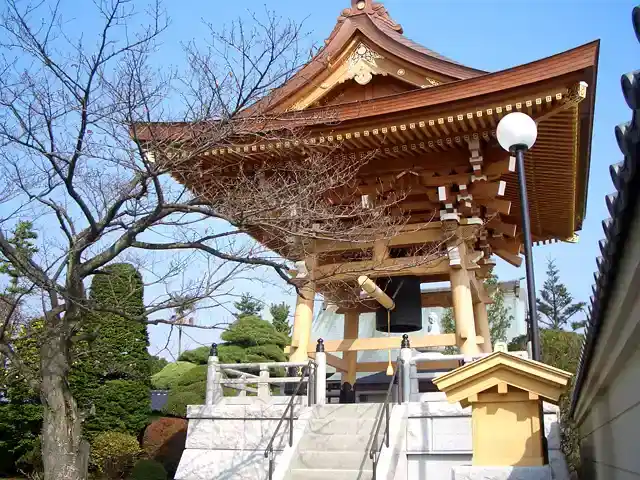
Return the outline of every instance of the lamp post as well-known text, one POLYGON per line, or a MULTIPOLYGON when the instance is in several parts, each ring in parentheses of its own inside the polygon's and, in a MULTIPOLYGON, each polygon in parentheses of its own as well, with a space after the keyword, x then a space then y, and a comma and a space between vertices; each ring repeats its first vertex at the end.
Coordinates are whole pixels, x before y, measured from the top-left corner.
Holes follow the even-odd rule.
POLYGON ((526 114, 519 112, 514 112, 503 117, 498 124, 496 133, 498 141, 502 148, 515 155, 518 178, 521 211, 527 287, 531 333, 531 340, 532 356, 534 360, 540 361, 540 342, 538 322, 536 307, 536 294, 533 264, 532 243, 529 210, 524 165, 524 153, 534 145, 537 135, 537 127, 534 120, 526 114))

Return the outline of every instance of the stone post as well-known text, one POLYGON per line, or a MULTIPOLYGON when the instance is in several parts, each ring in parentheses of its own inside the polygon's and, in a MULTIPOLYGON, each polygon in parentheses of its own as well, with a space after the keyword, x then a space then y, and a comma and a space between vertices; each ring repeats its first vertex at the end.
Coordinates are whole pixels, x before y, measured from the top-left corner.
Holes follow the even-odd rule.
POLYGON ((316 347, 316 353, 315 357, 316 367, 315 377, 316 385, 316 404, 323 405, 326 403, 326 354, 324 348, 323 339, 318 339, 316 347))
POLYGON ((213 343, 211 347, 207 365, 207 375, 206 394, 205 405, 212 405, 219 401, 222 397, 221 378, 221 372, 218 365, 219 365, 217 348, 217 344, 213 343))
POLYGON ((267 365, 261 364, 260 369, 259 375, 260 381, 258 384, 258 398, 264 399, 268 399, 270 395, 269 383, 267 382, 270 376, 270 373, 267 365))
POLYGON ((411 362, 412 352, 410 346, 409 338, 407 334, 404 334, 402 338, 400 356, 402 363, 402 390, 401 395, 402 403, 406 403, 410 401, 411 389, 411 362))

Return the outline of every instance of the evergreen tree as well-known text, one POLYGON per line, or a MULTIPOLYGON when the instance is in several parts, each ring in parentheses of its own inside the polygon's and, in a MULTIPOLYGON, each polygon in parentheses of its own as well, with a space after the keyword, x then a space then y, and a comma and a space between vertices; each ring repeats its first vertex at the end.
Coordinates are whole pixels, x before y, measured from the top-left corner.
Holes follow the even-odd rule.
MULTIPOLYGON (((37 239, 37 235, 33 228, 33 223, 28 221, 19 221, 13 231, 9 242, 16 250, 19 260, 29 260, 38 250, 35 246, 33 240, 37 239)), ((22 294, 24 290, 20 286, 19 282, 20 278, 19 272, 8 259, 0 256, 0 274, 4 274, 10 277, 9 285, 4 292, 10 296, 22 294)))
POLYGON ((6 368, 0 368, 0 388, 4 393, 8 402, 4 404, 0 402, 0 451, 5 452, 0 457, 0 477, 7 476, 11 477, 19 470, 32 471, 36 466, 29 461, 30 458, 38 458, 40 446, 39 438, 42 428, 43 409, 40 400, 39 392, 30 387, 25 377, 38 378, 40 369, 40 356, 39 351, 43 327, 43 319, 34 319, 19 328, 12 342, 12 347, 20 356, 22 363, 22 369, 17 368, 9 363, 6 368))
POLYGON ((492 346, 497 342, 507 342, 507 331, 513 321, 513 316, 509 312, 504 303, 504 293, 499 287, 498 279, 495 275, 491 275, 485 280, 484 284, 489 292, 493 303, 487 306, 487 313, 492 346))
MULTIPOLYGON (((548 259, 547 268, 547 278, 537 300, 537 310, 541 315, 539 321, 548 328, 558 330, 563 329, 574 315, 583 309, 586 304, 583 302, 573 302, 573 298, 564 284, 560 282, 558 270, 553 259, 548 259)), ((581 322, 573 322, 572 326, 579 328, 581 322)))
POLYGON ((291 334, 291 326, 289 323, 289 319, 290 307, 283 302, 279 304, 271 304, 270 309, 270 313, 272 317, 272 323, 275 329, 275 330, 288 336, 292 335, 291 334))
MULTIPOLYGON (((491 343, 494 346, 496 342, 507 341, 507 331, 513 320, 513 316, 509 314, 508 310, 504 303, 504 293, 499 287, 499 283, 498 279, 495 275, 491 275, 483 282, 489 293, 494 303, 487 305, 487 314, 490 331, 491 343)), ((445 310, 441 320, 441 328, 444 333, 455 333, 455 323, 453 313, 453 309, 449 308, 445 310)), ((457 353, 459 347, 445 347, 445 353, 457 353)))
POLYGON ((96 412, 85 421, 85 434, 92 436, 101 431, 112 430, 124 431, 136 435, 146 425, 150 410, 150 356, 147 349, 149 344, 146 324, 112 313, 101 311, 101 308, 115 310, 131 316, 140 316, 144 313, 143 294, 143 284, 141 276, 133 266, 128 264, 111 264, 94 276, 89 297, 94 302, 96 310, 88 315, 83 332, 90 339, 80 343, 77 348, 70 379, 76 400, 81 408, 96 412))
POLYGON ((238 312, 235 315, 237 319, 247 316, 259 316, 260 313, 263 307, 263 303, 255 298, 249 293, 242 293, 240 301, 234 302, 234 306, 238 312))
POLYGON ((275 330, 271 323, 256 316, 242 316, 232 323, 229 327, 220 337, 226 342, 218 348, 220 363, 277 362, 287 361, 283 350, 284 346, 288 343, 288 337, 284 334, 275 330))

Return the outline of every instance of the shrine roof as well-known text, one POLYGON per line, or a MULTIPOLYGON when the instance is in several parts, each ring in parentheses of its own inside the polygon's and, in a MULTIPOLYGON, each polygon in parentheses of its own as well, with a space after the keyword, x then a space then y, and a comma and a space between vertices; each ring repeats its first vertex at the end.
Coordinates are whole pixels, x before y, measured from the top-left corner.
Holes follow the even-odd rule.
POLYGON ((472 362, 440 376, 433 380, 438 389, 445 392, 449 402, 454 403, 459 401, 465 406, 466 400, 473 395, 491 390, 500 384, 504 384, 539 396, 552 403, 557 404, 560 396, 568 386, 572 374, 544 363, 522 358, 508 353, 497 351, 486 357, 472 362))
POLYGON ((334 28, 322 47, 309 62, 305 65, 283 85, 245 111, 246 116, 258 111, 262 113, 288 111, 291 107, 290 100, 306 87, 319 85, 327 72, 327 67, 335 64, 336 59, 351 48, 354 41, 363 42, 374 49, 400 61, 405 61, 436 76, 438 84, 470 78, 488 73, 481 70, 465 66, 415 42, 404 35, 401 25, 394 21, 383 4, 372 0, 352 0, 351 7, 342 11, 334 28))

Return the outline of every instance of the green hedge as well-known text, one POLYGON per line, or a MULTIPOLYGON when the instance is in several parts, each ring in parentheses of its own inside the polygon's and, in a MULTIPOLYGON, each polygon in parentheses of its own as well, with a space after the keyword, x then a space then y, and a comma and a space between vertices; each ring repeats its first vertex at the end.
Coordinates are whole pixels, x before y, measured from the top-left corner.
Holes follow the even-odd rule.
POLYGON ((135 464, 129 476, 129 480, 167 480, 167 473, 162 464, 154 460, 146 459, 142 459, 135 464))
POLYGON ((156 389, 160 389, 164 390, 172 388, 178 380, 190 370, 196 367, 196 365, 190 362, 180 362, 171 363, 165 366, 162 370, 151 377, 152 386, 156 389))
POLYGON ((188 350, 184 352, 179 356, 178 361, 190 362, 199 365, 205 365, 207 364, 210 351, 210 347, 203 346, 192 350, 188 350))
POLYGON ((206 381, 207 375, 207 365, 198 365, 193 368, 189 370, 173 382, 172 388, 190 385, 196 383, 206 381))
POLYGON ((184 391, 176 389, 170 391, 165 405, 161 411, 166 414, 177 417, 184 418, 186 417, 186 409, 187 405, 202 405, 205 399, 197 393, 192 391, 184 391))
POLYGON ((151 411, 149 388, 137 381, 127 380, 112 380, 107 381, 96 389, 93 396, 95 400, 95 414, 88 417, 84 424, 83 432, 90 438, 99 432, 108 431, 126 432, 136 436, 144 429, 148 422, 151 411))

